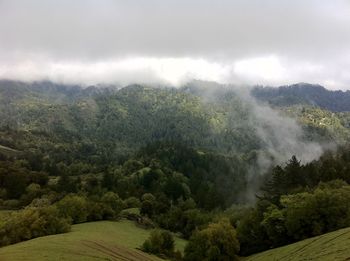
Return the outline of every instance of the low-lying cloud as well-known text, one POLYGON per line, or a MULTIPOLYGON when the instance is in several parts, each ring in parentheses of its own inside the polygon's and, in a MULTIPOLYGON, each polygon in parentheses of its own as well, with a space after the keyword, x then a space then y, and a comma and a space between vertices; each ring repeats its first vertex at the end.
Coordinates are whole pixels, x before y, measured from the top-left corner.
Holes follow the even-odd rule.
POLYGON ((312 64, 308 62, 292 61, 273 55, 263 57, 248 58, 230 62, 222 62, 191 58, 175 58, 138 57, 92 62, 66 61, 52 61, 42 58, 34 57, 30 59, 14 61, 5 65, 0 63, 0 78, 13 80, 30 81, 48 80, 68 84, 96 85, 101 83, 125 85, 134 83, 159 84, 178 86, 194 79, 206 81, 213 81, 224 84, 265 85, 283 85, 301 82, 317 83, 331 89, 347 89, 350 85, 346 85, 350 80, 350 74, 345 67, 335 71, 329 70, 329 67, 321 64, 312 64))
POLYGON ((233 83, 279 85, 300 82, 318 83, 333 89, 349 89, 350 83, 350 26, 350 4, 348 0, 292 0, 222 0, 218 1, 202 0, 150 0, 146 1, 132 0, 125 1, 115 0, 60 0, 0 0, 0 78, 30 81, 43 79, 71 83, 81 83, 86 85, 100 83, 113 83, 126 84, 134 82, 152 83, 157 82, 178 85, 189 79, 195 79, 217 81, 221 83, 233 83))

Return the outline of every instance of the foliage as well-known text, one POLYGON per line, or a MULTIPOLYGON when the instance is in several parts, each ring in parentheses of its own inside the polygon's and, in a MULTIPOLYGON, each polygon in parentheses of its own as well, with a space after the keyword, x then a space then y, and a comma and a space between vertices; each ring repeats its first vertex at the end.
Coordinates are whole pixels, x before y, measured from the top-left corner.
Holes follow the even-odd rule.
POLYGON ((350 226, 350 186, 340 183, 340 186, 336 188, 332 188, 326 185, 324 188, 322 184, 311 193, 305 192, 292 195, 284 196, 281 198, 282 210, 285 214, 285 226, 287 231, 290 236, 297 240, 304 239, 313 236, 315 236, 349 226, 350 226))
POLYGON ((61 215, 67 218, 71 219, 72 223, 80 223, 85 222, 87 221, 88 213, 88 203, 85 197, 80 196, 76 195, 67 195, 61 200, 57 203, 57 207, 61 215))
POLYGON ((160 256, 171 257, 169 258, 175 257, 174 246, 175 248, 175 242, 173 237, 172 234, 167 231, 153 230, 151 233, 149 238, 143 243, 142 248, 143 251, 148 253, 155 254, 160 256))
POLYGON ((293 85, 289 86, 283 86, 278 88, 266 87, 259 87, 255 88, 252 92, 253 96, 263 101, 266 101, 273 105, 282 106, 288 106, 298 104, 303 104, 316 105, 319 107, 327 109, 331 111, 350 111, 350 92, 348 91, 344 92, 340 91, 330 91, 319 85, 314 85, 303 83, 293 85))
POLYGON ((222 220, 217 223, 210 224, 207 228, 197 232, 191 237, 189 242, 185 249, 185 253, 184 260, 193 261, 199 261, 206 260, 210 261, 215 260, 236 260, 238 259, 237 255, 239 251, 239 243, 236 237, 236 231, 227 220, 222 220))
POLYGON ((54 234, 64 233, 70 231, 70 224, 68 220, 61 217, 58 210, 55 206, 49 206, 38 208, 28 207, 21 211, 13 212, 6 222, 0 228, 0 244, 1 246, 15 243, 37 237, 54 234))

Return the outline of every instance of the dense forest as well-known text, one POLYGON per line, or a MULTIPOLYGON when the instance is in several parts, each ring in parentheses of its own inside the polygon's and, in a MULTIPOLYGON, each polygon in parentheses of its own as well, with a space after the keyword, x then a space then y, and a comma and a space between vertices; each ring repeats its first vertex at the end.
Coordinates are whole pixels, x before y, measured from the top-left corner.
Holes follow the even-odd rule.
POLYGON ((159 228, 142 247, 144 251, 177 260, 229 260, 332 231, 350 225, 350 150, 348 144, 350 137, 350 114, 347 106, 350 102, 348 93, 324 91, 315 96, 311 93, 321 87, 299 85, 277 89, 255 88, 251 92, 234 87, 195 81, 177 89, 168 87, 161 88, 139 85, 118 88, 111 86, 94 86, 86 87, 61 85, 49 82, 26 83, 9 81, 0 81, 0 208, 14 211, 9 219, 0 222, 0 245, 2 246, 45 235, 68 232, 72 224, 100 220, 119 219, 122 215, 146 227, 159 228), (178 233, 189 241, 183 256, 173 251, 172 234, 166 231, 178 233), (123 211, 131 208, 139 208, 139 214, 123 211), (329 97, 334 97, 339 103, 329 102, 329 97))
POLYGON ((286 86, 282 86, 278 88, 270 87, 257 87, 253 89, 252 94, 255 97, 260 100, 268 102, 272 105, 281 106, 288 106, 300 104, 315 106, 331 111, 336 112, 343 112, 350 111, 350 91, 331 91, 319 85, 315 85, 304 83, 300 83, 294 85, 286 86))

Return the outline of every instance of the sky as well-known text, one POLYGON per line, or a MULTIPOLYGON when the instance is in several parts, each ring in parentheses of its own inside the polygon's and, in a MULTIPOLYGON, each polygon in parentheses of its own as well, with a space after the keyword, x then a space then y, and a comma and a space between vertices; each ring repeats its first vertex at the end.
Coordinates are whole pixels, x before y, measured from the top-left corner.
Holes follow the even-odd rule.
POLYGON ((320 84, 330 89, 350 90, 350 0, 166 0, 59 0, 0 0, 0 78, 26 81, 49 80, 65 83, 77 83, 85 85, 98 84, 123 84, 138 83, 180 85, 190 80, 195 79, 246 85, 271 85, 276 86, 304 82, 320 84))

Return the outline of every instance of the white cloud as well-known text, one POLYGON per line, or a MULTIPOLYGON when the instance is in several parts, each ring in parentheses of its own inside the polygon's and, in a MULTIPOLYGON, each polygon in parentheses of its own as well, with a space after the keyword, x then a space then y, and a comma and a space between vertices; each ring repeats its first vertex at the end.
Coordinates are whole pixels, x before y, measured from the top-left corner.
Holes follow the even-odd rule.
POLYGON ((287 76, 287 69, 283 67, 278 57, 274 56, 270 56, 266 57, 263 57, 246 59, 238 61, 234 64, 234 70, 235 74, 248 82, 252 82, 264 84, 268 84, 281 82, 285 80, 287 76))
POLYGON ((146 1, 132 0, 125 1, 117 0, 30 0, 0 0, 0 77, 25 80, 47 79, 88 84, 119 82, 123 84, 133 82, 150 82, 159 81, 177 85, 191 78, 223 82, 278 85, 302 81, 307 82, 325 84, 332 88, 350 89, 350 57, 349 53, 350 39, 350 4, 348 0, 263 0, 222 0, 218 1, 202 0, 150 0, 146 1))
POLYGON ((37 61, 20 61, 0 67, 0 78, 35 81, 46 79, 66 83, 79 83, 87 85, 102 83, 118 83, 123 85, 133 83, 163 83, 178 86, 187 81, 193 79, 199 79, 211 81, 223 82, 229 69, 220 64, 201 59, 181 58, 164 58, 142 57, 115 60, 95 62, 64 62, 46 61, 42 59, 37 61))
POLYGON ((328 70, 328 66, 296 60, 291 60, 274 55, 270 56, 241 59, 228 63, 188 57, 179 58, 171 57, 133 57, 121 59, 105 60, 96 62, 58 61, 38 56, 23 61, 22 59, 0 66, 0 78, 28 81, 49 80, 58 82, 91 85, 100 83, 125 85, 133 83, 164 84, 179 86, 187 81, 194 79, 224 83, 257 85, 255 84, 274 85, 272 86, 290 84, 307 80, 311 83, 317 83, 329 88, 338 88, 347 89, 346 81, 350 80, 350 75, 344 66, 332 65, 333 71, 328 70))

